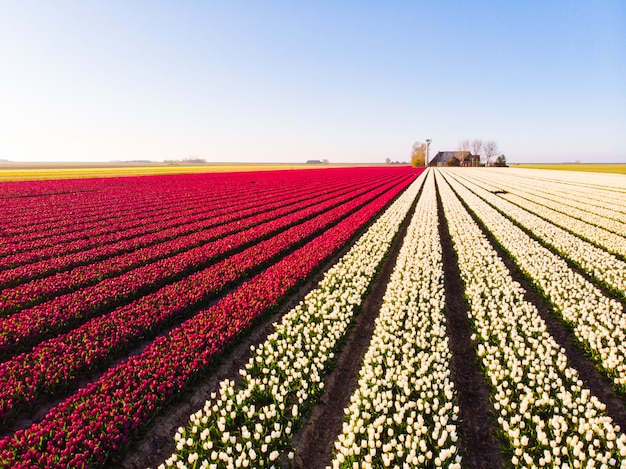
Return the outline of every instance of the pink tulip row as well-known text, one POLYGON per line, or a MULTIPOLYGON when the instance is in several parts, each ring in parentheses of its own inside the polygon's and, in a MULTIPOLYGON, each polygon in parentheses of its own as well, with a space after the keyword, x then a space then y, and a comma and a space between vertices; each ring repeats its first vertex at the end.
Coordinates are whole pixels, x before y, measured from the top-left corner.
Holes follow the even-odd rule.
POLYGON ((177 218, 177 212, 207 210, 203 206, 207 201, 203 194, 196 194, 196 198, 183 200, 159 201, 159 205, 147 205, 145 200, 133 200, 122 208, 114 207, 107 213, 90 214, 95 210, 93 206, 87 203, 79 210, 67 208, 76 221, 70 225, 57 224, 53 221, 44 223, 33 223, 27 227, 18 225, 5 231, 10 237, 10 251, 8 246, 0 251, 0 255, 7 255, 12 253, 38 249, 48 246, 78 240, 85 238, 87 233, 99 236, 140 226, 152 220, 159 220, 163 218, 177 218))
MULTIPOLYGON (((282 200, 229 213, 219 216, 210 217, 206 220, 194 222, 190 220, 179 227, 136 238, 123 246, 140 245, 138 249, 112 257, 108 256, 101 260, 111 249, 107 247, 98 248, 82 253, 81 258, 93 260, 89 264, 79 265, 71 270, 32 280, 12 288, 5 288, 0 294, 0 310, 6 315, 41 302, 52 297, 88 286, 107 278, 122 274, 132 268, 170 256, 210 241, 285 215, 315 204, 317 199, 322 202, 333 197, 339 197, 348 192, 358 190, 355 185, 333 191, 329 190, 324 194, 306 192, 297 196, 288 195, 282 200), (311 198, 313 194, 317 195, 316 199, 311 198), (145 242, 153 241, 152 245, 145 242), (155 244, 160 239, 164 241, 155 244)), ((78 256, 65 256, 66 265, 78 256)), ((57 268, 60 264, 55 261, 57 268)))
MULTIPOLYGON (((0 281, 4 285, 11 285, 19 282, 23 282, 77 266, 84 265, 95 260, 104 259, 139 248, 171 239, 225 223, 240 216, 241 212, 233 210, 233 207, 227 207, 222 210, 211 212, 201 209, 195 214, 182 214, 170 223, 165 220, 162 224, 149 227, 138 227, 108 235, 85 238, 71 242, 57 244, 34 251, 22 252, 0 259, 0 268, 11 269, 0 272, 0 281)), ((259 212, 258 206, 248 208, 243 214, 259 212)))
MULTIPOLYGON (((141 228, 135 237, 125 238, 112 244, 108 244, 101 240, 94 239, 84 240, 85 245, 80 251, 68 254, 65 246, 61 245, 50 248, 44 253, 38 254, 45 259, 35 263, 23 265, 13 269, 0 271, 0 286, 5 288, 34 279, 50 275, 57 272, 103 259, 183 235, 195 231, 199 231, 211 226, 221 225, 235 219, 247 216, 265 210, 264 204, 267 203, 268 210, 276 206, 279 201, 271 201, 260 197, 257 193, 248 207, 240 206, 235 210, 231 207, 221 208, 213 212, 200 215, 197 220, 183 218, 182 223, 178 222, 171 227, 166 224, 158 226, 156 232, 141 233, 141 228), (84 249, 89 244, 94 245, 89 249, 84 249), (59 254, 64 254, 60 257, 55 257, 59 254)), ((318 184, 303 187, 301 192, 287 191, 280 199, 283 204, 296 202, 333 189, 334 185, 322 191, 318 184)), ((32 261, 32 253, 21 253, 8 259, 11 263, 22 263, 32 261)), ((0 260, 0 264, 7 262, 6 258, 0 260)), ((339 181, 332 181, 335 185, 339 181)))
MULTIPOLYGON (((29 404, 41 393, 49 394, 58 389, 70 386, 81 374, 99 365, 110 355, 135 343, 140 339, 158 330, 161 325, 197 306, 210 295, 220 291, 227 285, 240 279, 260 265, 280 255, 294 245, 327 228, 352 211, 389 191, 395 184, 391 183, 344 203, 305 222, 291 227, 268 239, 186 278, 140 298, 105 315, 94 319, 68 333, 41 343, 30 352, 19 355, 0 365, 0 419, 4 418, 9 412, 19 410, 20 405, 29 404)), ((65 324, 72 321, 62 309, 50 322, 65 324)), ((34 317, 31 323, 36 328, 40 317, 34 317)))
MULTIPOLYGON (((390 185, 364 188, 326 200, 322 199, 315 205, 303 203, 299 211, 277 217, 275 213, 268 222, 266 214, 257 215, 247 229, 218 239, 213 236, 213 241, 135 269, 120 276, 106 279, 96 284, 65 295, 59 296, 52 300, 14 314, 0 321, 0 355, 5 357, 46 337, 63 332, 79 325, 84 321, 123 302, 129 301, 168 282, 174 281, 193 271, 197 270, 239 248, 254 243, 314 216, 325 217, 324 212, 339 204, 339 211, 330 213, 340 213, 350 209, 389 187, 390 185)), ((82 269, 77 269, 70 272, 82 273, 82 269)), ((140 262, 145 256, 138 256, 140 262)))
MULTIPOLYGON (((107 243, 111 243, 158 231, 163 227, 177 226, 183 223, 188 218, 208 218, 211 214, 211 210, 207 210, 206 201, 201 199, 191 201, 187 204, 178 204, 174 207, 163 205, 150 211, 150 213, 141 212, 121 217, 111 217, 95 223, 76 224, 70 228, 64 227, 52 232, 42 227, 33 232, 22 235, 13 235, 8 243, 0 249, 0 268, 9 268, 62 254, 80 251, 107 243)), ((232 205, 219 207, 221 212, 230 207, 236 210, 247 201, 235 200, 230 201, 232 205)))
POLYGON ((80 184, 76 184, 76 180, 68 180, 56 180, 11 181, 3 182, 0 186, 0 209, 4 208, 4 204, 10 204, 14 201, 23 199, 31 196, 51 193, 70 192, 78 192, 80 184))
POLYGON ((158 338, 141 353, 128 359, 51 410, 43 420, 0 441, 0 465, 10 467, 85 467, 102 464, 131 438, 134 431, 148 420, 170 399, 196 376, 208 367, 220 352, 261 315, 278 304, 281 298, 345 243, 403 189, 412 181, 406 179, 368 204, 232 291, 210 308, 201 312, 166 335, 158 338))
POLYGON ((309 183, 307 187, 278 187, 273 192, 265 191, 260 195, 258 189, 232 194, 227 200, 222 197, 216 205, 218 194, 214 194, 207 200, 206 193, 184 203, 166 204, 147 208, 151 212, 141 211, 118 218, 112 215, 107 219, 102 219, 97 223, 78 224, 78 217, 70 229, 63 227, 52 228, 40 227, 35 232, 12 235, 0 249, 0 268, 7 268, 68 253, 80 251, 105 244, 132 238, 136 236, 155 232, 171 226, 176 226, 188 220, 207 219, 212 216, 237 211, 255 206, 260 207, 264 201, 271 203, 277 197, 284 199, 288 193, 299 193, 301 189, 308 190, 320 190, 320 182, 314 185, 309 183), (36 236, 38 239, 29 239, 36 236))

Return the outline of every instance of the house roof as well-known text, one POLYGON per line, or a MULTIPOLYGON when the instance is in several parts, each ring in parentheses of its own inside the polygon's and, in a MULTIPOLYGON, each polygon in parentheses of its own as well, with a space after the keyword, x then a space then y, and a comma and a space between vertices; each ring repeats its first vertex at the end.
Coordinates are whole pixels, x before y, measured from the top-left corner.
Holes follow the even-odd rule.
POLYGON ((466 158, 472 156, 470 151, 439 151, 435 156, 429 163, 429 166, 435 166, 444 164, 453 157, 457 158, 459 161, 463 161, 466 158))

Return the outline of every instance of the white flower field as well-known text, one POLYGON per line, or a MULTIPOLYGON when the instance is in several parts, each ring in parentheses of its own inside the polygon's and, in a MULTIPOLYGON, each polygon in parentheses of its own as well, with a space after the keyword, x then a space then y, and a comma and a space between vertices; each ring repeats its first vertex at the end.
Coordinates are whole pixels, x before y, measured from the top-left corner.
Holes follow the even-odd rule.
POLYGON ((497 467, 626 468, 626 200, 626 176, 512 168, 431 168, 421 174, 335 265, 326 272, 322 281, 275 324, 264 342, 251 345, 249 358, 235 379, 225 379, 202 408, 198 408, 172 437, 174 451, 158 466, 184 468, 309 467, 312 463, 300 454, 298 434, 309 425, 325 425, 324 421, 309 419, 316 407, 328 406, 328 380, 384 262, 388 261, 393 242, 400 244, 364 351, 360 370, 342 380, 352 395, 337 408, 343 408, 343 424, 329 443, 325 468, 497 467), (453 296, 461 297, 471 354, 459 357, 451 343, 451 312, 453 296), (475 426, 467 424, 471 413, 484 423, 498 448, 497 456, 482 454, 468 443, 475 426), (456 382, 466 364, 475 363, 474 380, 487 397, 487 412, 473 410, 469 390, 456 382), (446 277, 446 264, 457 272, 456 280, 446 277), (446 287, 456 281, 457 290, 446 287))

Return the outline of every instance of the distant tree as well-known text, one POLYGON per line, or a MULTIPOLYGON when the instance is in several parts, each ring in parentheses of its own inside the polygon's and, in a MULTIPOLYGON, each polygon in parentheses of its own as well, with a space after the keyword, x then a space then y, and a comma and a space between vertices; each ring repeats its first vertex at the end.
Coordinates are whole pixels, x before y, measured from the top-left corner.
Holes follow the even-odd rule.
POLYGON ((324 164, 329 164, 329 160, 327 159, 323 159, 322 162, 324 164))
POLYGON ((413 145, 411 156, 411 163, 413 167, 421 167, 425 166, 426 158, 426 152, 427 148, 426 143, 421 142, 417 141, 413 145))
POLYGON ((495 156, 498 152, 498 147, 496 142, 494 141, 488 141, 483 144, 484 153, 486 160, 486 165, 489 165, 490 163, 491 158, 495 156))
POLYGON ((471 149, 470 143, 469 139, 464 139, 459 142, 459 150, 462 151, 470 151, 471 149))
POLYGON ((502 154, 497 157, 495 161, 495 166, 501 167, 505 167, 507 166, 506 159, 505 155, 502 154))
POLYGON ((460 166, 460 160, 454 156, 453 156, 445 162, 445 166, 455 167, 460 166))
POLYGON ((389 158, 386 158, 385 162, 387 163, 385 164, 391 164, 392 162, 393 161, 389 158))
POLYGON ((483 141, 480 139, 474 139, 471 143, 470 147, 472 154, 479 155, 480 155, 482 150, 483 150, 483 141))
POLYGON ((191 156, 183 158, 182 162, 185 164, 202 164, 206 163, 206 159, 201 158, 194 156, 191 156))

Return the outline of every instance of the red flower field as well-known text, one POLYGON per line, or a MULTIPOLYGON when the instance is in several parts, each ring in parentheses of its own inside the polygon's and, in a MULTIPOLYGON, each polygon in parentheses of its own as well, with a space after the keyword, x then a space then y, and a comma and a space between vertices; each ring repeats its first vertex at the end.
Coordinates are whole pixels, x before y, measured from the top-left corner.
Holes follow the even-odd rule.
POLYGON ((278 305, 289 293, 350 241, 422 172, 408 167, 354 168, 3 183, 0 187, 0 209, 4 223, 0 229, 0 406, 0 464, 4 467, 84 467, 105 464, 155 418, 164 405, 175 401, 188 383, 201 377, 222 351, 260 318, 278 305))

